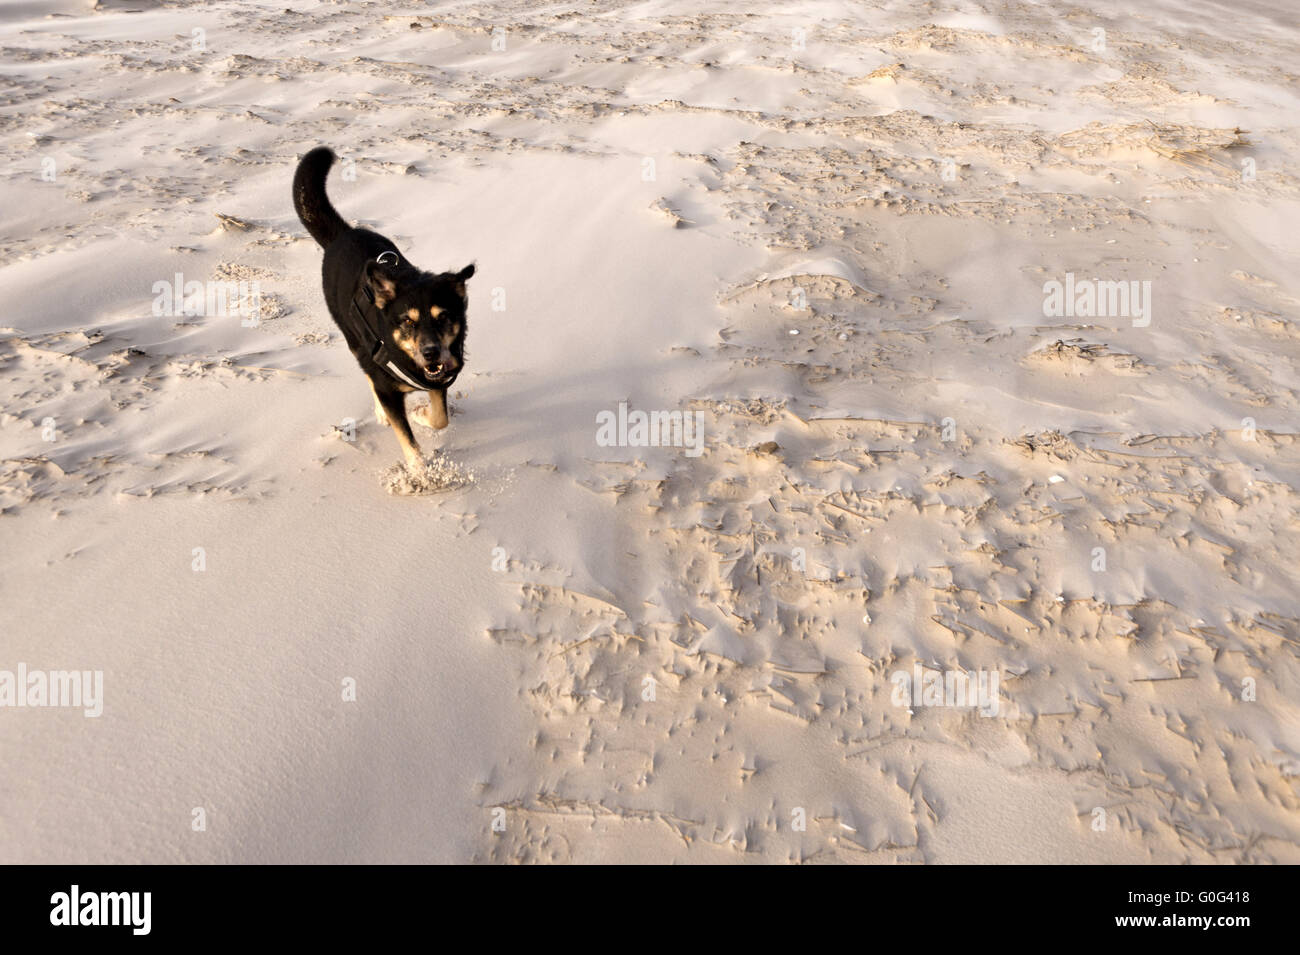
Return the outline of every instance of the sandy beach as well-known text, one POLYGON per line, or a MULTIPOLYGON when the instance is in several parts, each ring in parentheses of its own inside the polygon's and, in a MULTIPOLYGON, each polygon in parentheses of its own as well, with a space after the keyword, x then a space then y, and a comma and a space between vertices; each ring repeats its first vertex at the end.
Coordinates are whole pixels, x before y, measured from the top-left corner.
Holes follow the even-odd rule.
POLYGON ((1122 2, 595 2, 569 7, 526 3, 2 0, 0 31, 0 863, 1300 863, 1300 355, 1299 12, 1259 0, 1122 2), (455 384, 448 430, 415 429, 434 469, 414 480, 321 296, 320 251, 295 216, 289 188, 298 158, 319 144, 338 152, 328 192, 344 218, 390 236, 417 265, 440 272, 472 263, 466 370, 455 384))

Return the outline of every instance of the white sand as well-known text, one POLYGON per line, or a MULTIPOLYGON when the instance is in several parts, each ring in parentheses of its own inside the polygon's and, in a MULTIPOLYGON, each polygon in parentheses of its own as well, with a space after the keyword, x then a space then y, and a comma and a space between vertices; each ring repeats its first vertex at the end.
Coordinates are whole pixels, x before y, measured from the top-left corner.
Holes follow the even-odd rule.
POLYGON ((0 281, 0 668, 103 670, 103 716, 68 709, 0 708, 0 862, 788 861, 871 862, 1300 862, 1300 699, 1296 436, 1300 79, 1293 68, 1300 17, 1261 3, 762 3, 423 4, 229 0, 202 5, 0 2, 0 281), (343 215, 384 232, 427 269, 479 264, 471 289, 469 356, 447 432, 415 430, 441 472, 416 488, 391 472, 400 455, 322 302, 318 250, 294 217, 288 188, 297 156, 323 142, 354 163, 328 184, 343 215), (152 315, 153 286, 174 277, 260 283, 264 320, 152 315), (917 666, 998 673, 1000 710, 893 705, 891 675, 917 666), (1152 318, 1044 316, 1044 287, 1064 278, 1150 281, 1152 318), (630 409, 701 412, 705 451, 598 444, 597 414, 630 409))

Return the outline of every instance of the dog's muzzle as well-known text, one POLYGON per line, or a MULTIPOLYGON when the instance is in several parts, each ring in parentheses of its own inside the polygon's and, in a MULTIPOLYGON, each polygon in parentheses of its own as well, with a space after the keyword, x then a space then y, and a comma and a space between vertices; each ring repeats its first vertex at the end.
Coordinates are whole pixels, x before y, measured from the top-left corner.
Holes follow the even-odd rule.
POLYGON ((443 363, 437 363, 423 368, 423 375, 430 383, 441 386, 451 385, 459 374, 459 367, 443 363))

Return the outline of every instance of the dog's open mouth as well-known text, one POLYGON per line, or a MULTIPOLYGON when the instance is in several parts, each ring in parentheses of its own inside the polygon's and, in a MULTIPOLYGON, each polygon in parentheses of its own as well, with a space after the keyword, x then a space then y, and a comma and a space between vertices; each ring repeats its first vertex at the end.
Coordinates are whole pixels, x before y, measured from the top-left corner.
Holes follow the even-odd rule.
POLYGON ((429 369, 423 369, 423 374, 426 379, 434 384, 443 385, 450 384, 457 377, 458 371, 449 371, 429 369))

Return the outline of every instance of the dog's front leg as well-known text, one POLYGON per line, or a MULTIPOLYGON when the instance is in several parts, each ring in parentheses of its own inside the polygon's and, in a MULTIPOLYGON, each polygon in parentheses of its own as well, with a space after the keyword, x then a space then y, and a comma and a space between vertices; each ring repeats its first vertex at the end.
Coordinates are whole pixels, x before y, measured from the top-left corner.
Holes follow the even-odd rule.
POLYGON ((416 470, 424 465, 423 457, 415 440, 407 418, 405 406, 405 395, 401 392, 386 391, 381 393, 377 391, 376 396, 386 415, 388 424, 392 427, 398 439, 408 466, 416 470))
POLYGON ((442 430, 448 426, 449 420, 445 390, 429 390, 429 406, 417 408, 413 415, 417 421, 435 430, 442 430))
POLYGON ((383 406, 379 393, 375 387, 373 380, 371 383, 372 393, 374 397, 374 405, 376 421, 382 426, 388 425, 388 418, 383 406))

